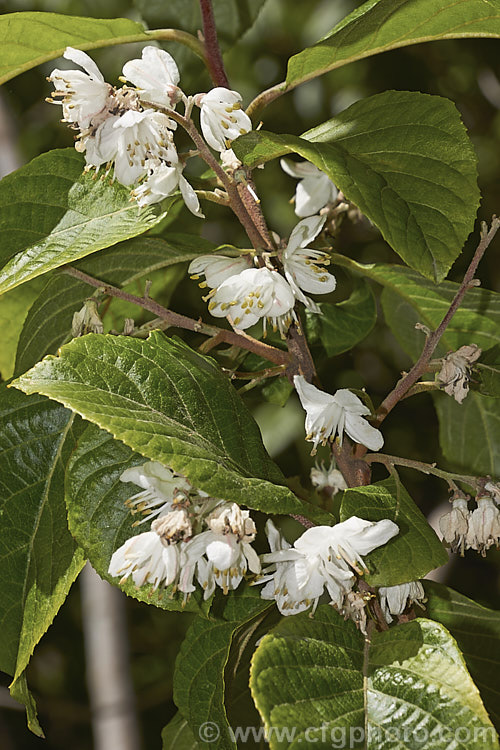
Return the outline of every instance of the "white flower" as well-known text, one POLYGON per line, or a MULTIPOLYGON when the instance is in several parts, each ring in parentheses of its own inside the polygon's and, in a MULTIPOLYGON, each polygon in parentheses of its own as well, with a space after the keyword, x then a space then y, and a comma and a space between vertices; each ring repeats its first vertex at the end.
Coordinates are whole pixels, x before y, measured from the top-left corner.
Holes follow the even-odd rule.
POLYGON ((241 162, 236 156, 232 149, 228 149, 220 151, 220 157, 221 163, 223 168, 227 170, 234 171, 243 165, 241 162))
POLYGON ((171 158, 170 166, 158 159, 149 159, 144 162, 147 173, 146 178, 132 191, 132 195, 140 207, 143 207, 158 202, 180 190, 183 199, 187 207, 192 213, 200 218, 204 218, 197 195, 192 187, 182 174, 183 166, 171 158))
POLYGON ((322 391, 306 381, 303 377, 295 375, 294 384, 306 414, 305 424, 306 440, 313 442, 314 446, 312 453, 314 454, 319 443, 325 445, 328 440, 333 441, 337 433, 341 444, 344 430, 354 442, 359 443, 374 451, 380 450, 384 441, 381 432, 369 424, 362 416, 370 414, 370 410, 366 407, 358 397, 346 389, 340 389, 333 396, 322 391))
POLYGON ((75 123, 80 129, 85 130, 104 113, 107 114, 107 107, 112 91, 112 87, 104 81, 103 76, 94 62, 86 53, 68 46, 62 56, 81 66, 85 72, 77 70, 53 70, 48 79, 57 87, 52 96, 61 98, 61 101, 53 101, 49 99, 52 103, 62 104, 64 121, 71 123, 75 123))
POLYGON ((175 543, 179 541, 188 541, 192 536, 193 531, 189 514, 185 508, 178 508, 161 515, 151 525, 151 530, 156 532, 165 545, 175 543))
POLYGON ((224 503, 219 506, 205 519, 209 529, 217 534, 230 534, 235 536, 239 541, 250 542, 255 539, 256 531, 255 524, 248 510, 243 510, 235 503, 224 503))
POLYGON ((173 108, 183 95, 177 85, 180 79, 178 68, 173 58, 168 52, 153 46, 146 46, 142 51, 142 58, 130 60, 123 67, 123 76, 137 88, 142 100, 173 108))
POLYGON ((500 504, 500 484, 489 481, 484 485, 485 491, 489 492, 497 504, 500 504))
POLYGON ((455 552, 459 551, 463 555, 466 545, 466 540, 469 528, 470 516, 470 512, 468 508, 467 499, 463 497, 459 497, 453 500, 452 509, 449 513, 443 515, 439 520, 439 526, 445 541, 450 547, 455 552))
POLYGON ((179 571, 179 553, 177 545, 164 545, 159 535, 153 531, 149 531, 130 538, 117 550, 113 553, 108 570, 109 575, 114 577, 121 576, 120 585, 130 576, 138 588, 148 582, 152 584, 155 590, 161 585, 166 587, 172 584, 177 578, 179 571))
POLYGON ((391 623, 393 619, 392 615, 401 615, 407 607, 412 605, 414 602, 422 606, 421 602, 425 601, 425 593, 420 580, 407 583, 386 587, 379 587, 379 593, 381 608, 387 623, 391 623))
POLYGON ((252 128, 251 120, 241 108, 242 96, 237 92, 221 87, 217 87, 205 94, 200 94, 195 97, 195 102, 201 109, 200 121, 203 135, 208 144, 216 150, 222 152, 230 149, 231 141, 243 134, 249 132, 252 128))
POLYGON ((461 346, 456 352, 451 352, 442 359, 442 367, 438 375, 438 380, 443 384, 445 392, 449 395, 453 396, 458 403, 462 403, 469 391, 470 371, 472 363, 478 359, 483 351, 475 344, 461 346))
POLYGON ((263 598, 276 600, 280 612, 285 615, 303 611, 313 605, 313 612, 325 588, 329 595, 331 603, 340 608, 346 595, 351 589, 355 579, 352 568, 360 575, 366 568, 361 556, 367 554, 388 541, 399 532, 397 525, 387 519, 377 522, 365 521, 354 516, 332 527, 320 526, 307 529, 292 547, 284 540, 271 522, 267 521, 266 528, 272 552, 262 556, 262 563, 272 563, 271 568, 265 570, 264 575, 257 583, 268 582, 261 593, 263 598))
POLYGON ((477 507, 472 513, 469 522, 469 531, 467 537, 467 543, 469 547, 481 552, 484 556, 486 550, 494 545, 498 548, 500 544, 500 511, 491 497, 488 496, 476 497, 477 507))
POLYGON ((187 492, 191 489, 191 485, 185 478, 178 476, 158 462, 147 462, 147 463, 127 469, 120 476, 120 481, 133 483, 141 487, 142 491, 134 495, 126 501, 126 505, 131 508, 132 513, 140 513, 146 516, 143 520, 134 524, 136 525, 171 510, 174 497, 180 492, 187 492))
POLYGON ((310 299, 304 295, 303 291, 318 294, 324 294, 333 291, 336 285, 336 278, 322 267, 330 262, 329 256, 324 252, 307 247, 308 243, 314 240, 321 230, 327 217, 315 216, 300 221, 291 233, 288 244, 282 255, 283 264, 286 277, 295 294, 296 298, 315 312, 319 312, 319 308, 310 299))
POLYGON ((300 180, 297 186, 295 196, 295 213, 300 217, 307 217, 317 213, 326 205, 335 201, 338 194, 338 190, 332 181, 314 165, 306 161, 295 163, 281 158, 280 163, 282 168, 286 173, 295 178, 300 180))
POLYGON ((214 254, 200 256, 192 261, 188 269, 188 272, 193 280, 197 280, 201 274, 205 276, 206 281, 199 284, 201 288, 208 286, 212 289, 218 287, 227 279, 249 268, 246 257, 241 257, 233 258, 214 254))
POLYGON ((215 290, 210 293, 209 311, 216 317, 230 316, 230 321, 236 328, 245 329, 257 323, 260 319, 264 319, 264 332, 266 327, 266 319, 272 323, 274 331, 279 329, 282 337, 288 328, 295 316, 293 309, 295 299, 292 289, 285 279, 276 271, 272 271, 265 267, 256 269, 250 268, 228 278, 215 290))
POLYGON ((316 465, 310 472, 311 483, 320 491, 325 488, 329 488, 331 492, 332 496, 343 490, 347 489, 347 484, 341 472, 336 468, 333 458, 330 465, 327 469, 322 462, 320 466, 316 465))

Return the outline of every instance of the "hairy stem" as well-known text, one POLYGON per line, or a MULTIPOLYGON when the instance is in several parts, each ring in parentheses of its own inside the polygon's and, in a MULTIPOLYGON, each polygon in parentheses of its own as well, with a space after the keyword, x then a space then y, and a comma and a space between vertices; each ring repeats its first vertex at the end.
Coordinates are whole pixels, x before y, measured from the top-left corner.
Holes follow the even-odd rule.
POLYGON ((200 7, 202 18, 205 56, 210 74, 214 85, 229 88, 229 82, 225 70, 217 34, 212 4, 211 0, 200 0, 200 7))
POLYGON ((71 266, 64 266, 60 269, 65 273, 96 288, 101 289, 103 294, 131 302, 152 313, 162 320, 167 321, 170 326, 193 331, 211 337, 217 337, 218 341, 237 346, 252 352, 278 365, 288 365, 290 357, 288 353, 252 338, 248 335, 206 324, 174 312, 162 306, 147 296, 137 297, 91 276, 71 266))

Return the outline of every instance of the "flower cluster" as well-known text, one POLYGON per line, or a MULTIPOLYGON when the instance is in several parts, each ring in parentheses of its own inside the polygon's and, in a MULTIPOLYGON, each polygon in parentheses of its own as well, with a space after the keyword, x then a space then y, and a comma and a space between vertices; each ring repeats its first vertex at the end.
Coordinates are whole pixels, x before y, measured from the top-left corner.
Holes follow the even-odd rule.
POLYGON ((336 278, 323 267, 329 263, 329 256, 322 251, 310 248, 309 244, 316 238, 323 228, 325 217, 315 216, 300 221, 291 233, 288 243, 278 254, 281 265, 279 269, 268 257, 259 267, 253 267, 251 255, 247 253, 238 258, 216 255, 201 256, 191 263, 189 272, 195 280, 202 275, 206 278, 200 285, 211 290, 205 298, 209 303, 208 310, 216 317, 226 317, 235 328, 246 329, 262 320, 265 334, 267 321, 283 336, 294 319, 298 323, 294 310, 295 302, 300 301, 314 312, 319 312, 319 307, 304 293, 325 294, 335 290, 336 278))
POLYGON ((173 590, 182 592, 186 599, 195 589, 195 578, 204 591, 204 598, 211 596, 217 584, 225 594, 239 585, 248 569, 254 573, 260 573, 260 560, 250 544, 255 539, 256 529, 248 511, 241 510, 238 505, 217 500, 192 487, 188 480, 156 462, 148 462, 143 465, 125 470, 119 479, 124 482, 131 482, 143 488, 126 502, 132 512, 146 516, 140 523, 153 519, 150 530, 132 537, 113 553, 108 571, 111 576, 119 577, 121 584, 130 576, 137 587, 152 583, 154 588, 173 586, 173 590))
POLYGON ((496 506, 500 499, 500 494, 496 485, 490 482, 485 487, 485 492, 476 497, 477 508, 471 511, 468 506, 468 497, 460 495, 452 498, 452 510, 440 518, 439 524, 445 543, 455 552, 459 552, 463 556, 465 549, 473 549, 479 552, 484 556, 486 551, 495 545, 498 549, 500 545, 500 509, 496 506))
POLYGON ((346 596, 352 589, 356 579, 355 574, 362 575, 367 569, 362 557, 387 542, 399 533, 398 525, 387 519, 372 523, 354 516, 334 526, 317 526, 306 530, 291 547, 269 519, 266 526, 271 552, 262 556, 262 563, 270 563, 256 583, 266 583, 261 593, 263 599, 274 599, 282 615, 294 614, 312 608, 313 613, 325 589, 332 605, 342 610, 346 596))
POLYGON ((153 46, 145 46, 141 58, 128 61, 123 67, 124 87, 116 88, 105 82, 100 70, 87 54, 71 47, 65 48, 64 57, 80 66, 83 70, 54 70, 48 78, 56 88, 48 102, 62 105, 63 121, 79 132, 75 146, 77 150, 84 153, 88 168, 106 166, 107 171, 113 166, 115 180, 126 186, 133 186, 132 196, 141 207, 157 202, 179 190, 190 212, 203 218, 196 193, 183 175, 186 157, 179 154, 174 143, 174 133, 178 123, 170 116, 182 100, 187 112, 195 102, 201 109, 200 119, 202 132, 208 144, 221 153, 229 149, 232 140, 251 129, 251 121, 241 109, 241 97, 237 92, 218 87, 205 94, 198 94, 192 99, 187 97, 179 87, 180 75, 174 59, 165 51, 153 46))
POLYGON ((388 587, 380 587, 378 591, 382 611, 387 622, 388 623, 392 622, 394 616, 400 615, 410 606, 415 603, 422 607, 425 600, 425 591, 420 581, 414 581, 388 587))

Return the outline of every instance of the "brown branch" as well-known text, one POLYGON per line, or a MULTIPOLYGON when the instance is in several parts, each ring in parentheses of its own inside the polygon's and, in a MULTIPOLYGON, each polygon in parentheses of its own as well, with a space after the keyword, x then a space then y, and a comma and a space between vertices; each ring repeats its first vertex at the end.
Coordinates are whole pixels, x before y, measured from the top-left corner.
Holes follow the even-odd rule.
POLYGON ((290 357, 288 353, 252 338, 248 335, 206 324, 175 312, 163 307, 148 296, 138 297, 93 277, 71 266, 61 266, 63 272, 89 285, 102 290, 103 294, 133 303, 152 313, 157 317, 168 322, 170 326, 192 331, 208 336, 217 336, 219 341, 245 349, 279 365, 288 365, 290 357))
POLYGON ((224 65, 218 39, 212 4, 211 0, 200 0, 200 8, 202 17, 204 42, 207 64, 211 77, 215 86, 219 86, 229 88, 229 84, 224 65))
POLYGON ((428 475, 432 475, 440 478, 448 482, 451 487, 456 488, 455 481, 461 481, 470 486, 476 488, 483 478, 475 476, 456 473, 438 469, 435 465, 401 457, 378 453, 365 455, 363 461, 368 464, 377 463, 383 464, 389 471, 395 466, 401 466, 414 469, 428 475))
MULTIPOLYGON (((489 230, 484 221, 481 228, 481 238, 473 257, 460 286, 447 312, 436 330, 428 334, 427 338, 420 357, 411 369, 397 384, 384 400, 377 411, 377 418, 373 423, 377 428, 390 412, 415 384, 426 370, 428 364, 440 340, 451 320, 461 304, 466 293, 475 283, 474 276, 481 259, 500 227, 500 219, 493 216, 491 226, 489 230)), ((367 449, 362 446, 357 452, 358 457, 363 456, 367 449)))

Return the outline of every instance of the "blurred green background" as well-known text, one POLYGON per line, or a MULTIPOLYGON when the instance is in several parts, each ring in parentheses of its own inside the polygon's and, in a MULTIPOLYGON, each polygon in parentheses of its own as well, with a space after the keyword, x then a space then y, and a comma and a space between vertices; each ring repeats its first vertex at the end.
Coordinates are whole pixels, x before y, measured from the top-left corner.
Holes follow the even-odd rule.
MULTIPOLYGON (((333 116, 360 98, 389 89, 416 90, 449 98, 455 102, 468 129, 479 159, 479 180, 483 198, 478 218, 487 219, 500 210, 500 41, 484 39, 430 43, 387 53, 352 64, 302 86, 278 100, 262 113, 265 129, 297 134, 333 116)), ((76 584, 55 622, 37 648, 27 676, 38 702, 41 722, 49 739, 42 741, 27 732, 23 711, 0 710, 0 747, 4 750, 27 750, 32 748, 88 750, 92 744, 84 671, 84 658, 79 589, 76 584)), ((249 102, 258 92, 284 79, 287 58, 317 40, 360 3, 353 0, 254 0, 249 1, 257 18, 252 28, 235 40, 239 30, 224 9, 224 0, 217 5, 230 84, 249 102)), ((161 748, 160 731, 175 712, 172 700, 173 662, 190 616, 163 612, 128 599, 127 610, 133 675, 145 749, 161 748)), ((59 124, 60 110, 43 102, 51 89, 45 78, 54 67, 52 62, 7 83, 0 91, 0 103, 18 164, 23 164, 45 150, 72 145, 72 132, 59 124)), ((377 405, 410 362, 385 325, 381 312, 379 322, 369 336, 350 353, 322 361, 319 371, 324 388, 332 393, 338 387, 366 388, 377 405)), ((150 28, 175 26, 193 31, 197 29, 196 0, 108 0, 105 4, 96 0, 14 0, 0 3, 1 13, 38 10, 99 17, 126 16, 146 23, 150 28)), ((263 400, 260 388, 246 396, 263 431, 265 442, 287 476, 298 475, 306 488, 313 460, 303 439, 303 413, 293 397, 284 408, 263 400)), ((439 452, 437 421, 430 396, 421 395, 403 402, 384 424, 385 452, 446 465, 439 452)), ((499 607, 499 553, 491 549, 486 561, 470 551, 463 559, 456 559, 442 581, 488 606, 499 607)), ((274 163, 254 175, 270 227, 286 236, 297 221, 287 198, 292 197, 296 184, 274 163)), ((359 260, 397 262, 397 257, 368 223, 343 224, 335 249, 359 260)), ((201 231, 214 242, 245 243, 245 237, 226 210, 208 203, 203 227, 193 227, 193 218, 184 208, 176 220, 175 231, 201 231)), ((403 469, 400 476, 423 511, 428 514, 448 500, 445 483, 403 469)), ((182 313, 199 309, 200 290, 183 274, 171 273, 167 283, 159 284, 159 295, 170 298, 170 306, 182 313)), ((164 46, 179 61, 182 88, 189 94, 210 88, 210 81, 191 52, 172 43, 164 46)), ((107 80, 115 84, 124 62, 140 53, 139 45, 97 50, 94 56, 107 80)), ((498 239, 481 264, 479 275, 485 287, 499 290, 498 239)), ((475 243, 472 239, 451 271, 450 279, 459 281, 475 243)), ((349 296, 340 268, 335 300, 349 296)), ((114 305, 109 321, 116 327, 127 311, 114 305)))

